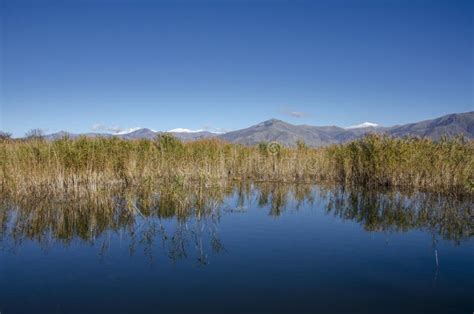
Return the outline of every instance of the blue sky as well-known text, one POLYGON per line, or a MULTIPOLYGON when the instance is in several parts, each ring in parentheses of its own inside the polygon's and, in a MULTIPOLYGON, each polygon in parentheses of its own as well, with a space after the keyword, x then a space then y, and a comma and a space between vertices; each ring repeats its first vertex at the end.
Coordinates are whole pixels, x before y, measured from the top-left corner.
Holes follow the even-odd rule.
POLYGON ((49 132, 61 130, 81 132, 119 128, 144 127, 160 130, 179 128, 239 129, 272 117, 298 124, 349 126, 366 121, 387 125, 411 122, 436 117, 448 113, 474 110, 473 79, 474 6, 472 1, 201 1, 90 1, 21 1, 3 0, 1 6, 1 68, 0 129, 20 136, 31 128, 41 128, 49 132))

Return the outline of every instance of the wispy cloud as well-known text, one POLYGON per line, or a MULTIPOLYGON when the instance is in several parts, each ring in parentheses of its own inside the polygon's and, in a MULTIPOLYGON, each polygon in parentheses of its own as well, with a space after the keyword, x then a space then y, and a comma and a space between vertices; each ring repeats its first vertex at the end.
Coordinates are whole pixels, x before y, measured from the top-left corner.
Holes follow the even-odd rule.
POLYGON ((309 113, 295 110, 292 109, 287 107, 283 107, 281 108, 280 109, 280 113, 293 118, 300 118, 309 117, 310 115, 309 113))

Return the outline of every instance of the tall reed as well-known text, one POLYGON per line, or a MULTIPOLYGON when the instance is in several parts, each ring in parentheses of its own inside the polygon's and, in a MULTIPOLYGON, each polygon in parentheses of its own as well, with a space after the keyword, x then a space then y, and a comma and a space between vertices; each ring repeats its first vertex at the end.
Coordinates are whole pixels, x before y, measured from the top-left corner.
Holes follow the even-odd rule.
POLYGON ((444 138, 436 142, 428 139, 414 138, 408 138, 398 139, 385 136, 370 135, 358 140, 347 144, 329 147, 327 151, 327 157, 330 161, 332 170, 333 180, 339 182, 356 186, 368 187, 387 186, 409 187, 439 192, 458 194, 474 194, 474 142, 465 140, 461 138, 444 138))
POLYGON ((161 184, 181 184, 192 181, 200 182, 206 186, 218 185, 223 180, 242 180, 296 182, 314 183, 319 182, 331 182, 363 187, 396 186, 437 192, 474 195, 474 142, 461 139, 444 139, 438 142, 415 138, 398 139, 373 135, 350 143, 320 148, 309 148, 301 142, 295 147, 284 147, 275 143, 262 143, 256 146, 248 146, 226 143, 216 139, 208 139, 191 142, 182 142, 165 133, 154 140, 124 140, 117 138, 89 138, 83 137, 76 139, 65 138, 53 141, 48 141, 35 137, 25 140, 0 139, 0 192, 12 195, 35 195, 44 197, 65 195, 81 197, 93 194, 108 194, 132 187, 151 189, 161 184))

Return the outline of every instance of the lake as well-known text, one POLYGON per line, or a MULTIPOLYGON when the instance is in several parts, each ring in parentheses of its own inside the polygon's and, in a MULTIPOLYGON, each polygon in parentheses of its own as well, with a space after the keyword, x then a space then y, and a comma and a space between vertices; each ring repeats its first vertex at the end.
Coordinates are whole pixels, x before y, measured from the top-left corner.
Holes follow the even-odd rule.
POLYGON ((0 212, 0 314, 21 313, 341 313, 473 313, 474 306, 474 208, 472 199, 456 199, 421 193, 404 193, 397 191, 367 191, 309 185, 292 185, 265 183, 230 184, 221 188, 204 186, 146 194, 132 193, 101 200, 3 199, 0 212))

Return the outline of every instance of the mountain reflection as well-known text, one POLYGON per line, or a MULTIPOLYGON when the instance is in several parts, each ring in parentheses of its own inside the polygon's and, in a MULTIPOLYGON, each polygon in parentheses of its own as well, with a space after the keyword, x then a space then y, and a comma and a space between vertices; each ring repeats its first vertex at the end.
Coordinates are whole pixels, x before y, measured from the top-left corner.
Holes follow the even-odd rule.
POLYGON ((152 260, 159 250, 173 261, 194 257, 200 265, 208 264, 209 255, 227 251, 219 236, 219 222, 223 214, 245 213, 247 209, 256 207, 277 218, 286 211, 297 210, 325 210, 327 214, 359 223, 366 231, 403 232, 415 229, 421 229, 444 239, 459 243, 472 237, 474 228, 472 200, 448 198, 421 193, 405 194, 395 191, 379 191, 349 190, 338 187, 328 187, 305 185, 292 185, 272 183, 246 183, 221 184, 213 186, 174 184, 155 189, 114 192, 114 197, 105 196, 76 199, 21 198, 17 199, 3 197, 0 209, 0 245, 3 250, 17 250, 24 242, 33 241, 46 250, 58 244, 67 245, 83 242, 99 247, 100 255, 106 254, 114 237, 126 241, 131 255, 140 250, 152 260))

